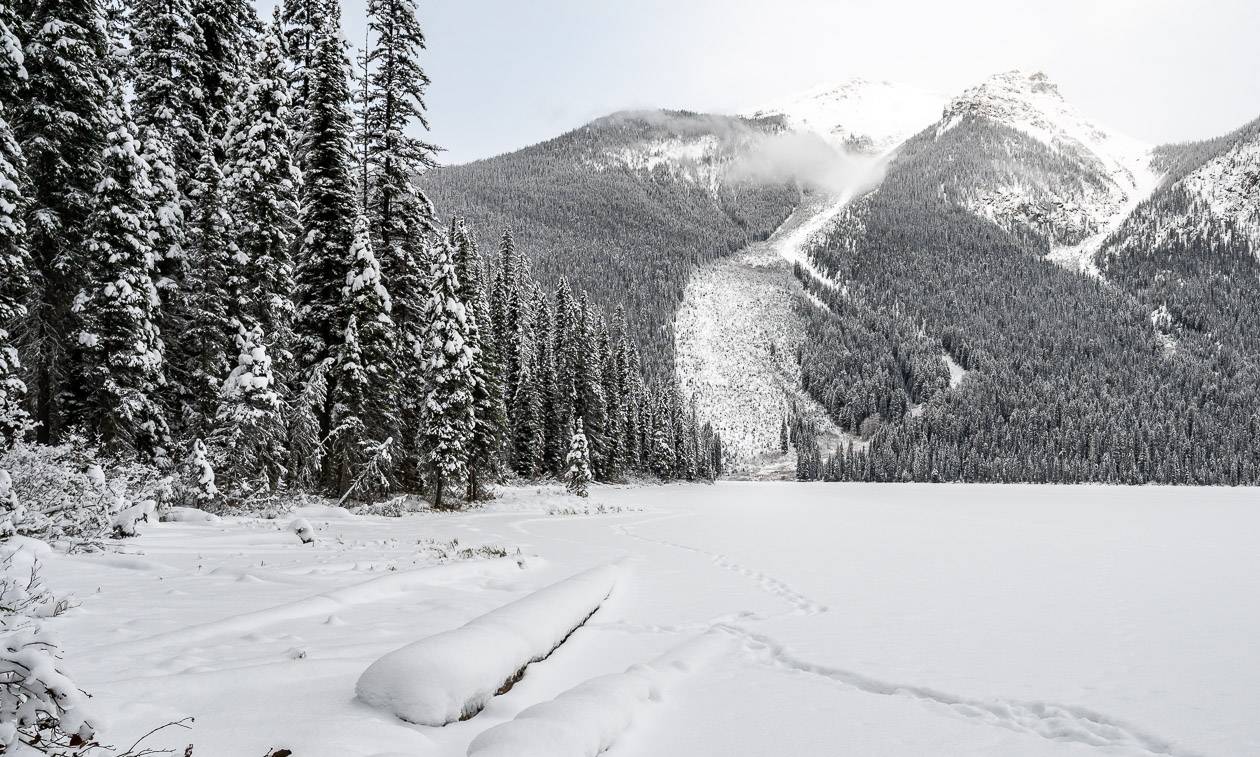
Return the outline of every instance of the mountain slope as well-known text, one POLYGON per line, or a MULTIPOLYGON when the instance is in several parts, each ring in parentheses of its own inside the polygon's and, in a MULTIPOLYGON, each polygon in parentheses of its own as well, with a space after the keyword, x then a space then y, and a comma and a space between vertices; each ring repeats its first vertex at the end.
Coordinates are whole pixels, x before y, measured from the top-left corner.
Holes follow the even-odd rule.
POLYGON ((1150 307, 1158 327, 1187 347, 1198 341, 1202 350, 1215 351, 1220 344, 1254 361, 1260 360, 1260 223, 1260 118, 1226 136, 1205 142, 1160 148, 1158 155, 1167 177, 1156 192, 1133 211, 1107 240, 1099 263, 1107 279, 1126 289, 1150 307))
MULTIPOLYGON (((1226 352, 1169 353, 1151 324, 1151 310, 1118 287, 1051 265, 1045 255, 1057 247, 1083 243, 1124 212, 1123 164, 1097 151, 1111 141, 1071 134, 1034 104, 1059 98, 1042 76, 1021 77, 1011 98, 983 87, 955 103, 937 128, 923 131, 900 148, 881 187, 854 206, 813 255, 816 266, 838 285, 805 284, 831 310, 831 318, 811 324, 812 365, 837 366, 806 386, 844 429, 851 432, 872 421, 881 425, 866 452, 833 457, 827 476, 873 480, 1089 481, 1252 484, 1260 480, 1260 412, 1255 401, 1260 369, 1226 352), (925 339, 942 347, 969 374, 958 386, 946 390, 926 360, 925 339), (1018 201, 1003 206, 986 200, 992 191, 1008 187, 1018 201), (918 415, 903 408, 922 406, 918 415)), ((1009 76, 997 90, 1011 95, 1009 76)))
POLYGON ((646 111, 616 114, 546 142, 510 154, 429 173, 423 187, 439 209, 466 217, 488 245, 509 227, 547 288, 564 276, 610 310, 623 306, 637 331, 648 369, 660 376, 671 373, 673 358, 672 321, 692 267, 768 237, 796 206, 801 194, 791 177, 757 169, 746 157, 784 131, 776 119, 747 119, 679 112, 646 111))
POLYGON ((1039 245, 1049 259, 1073 270, 1093 271, 1093 257, 1108 234, 1157 184, 1149 147, 1091 122, 1063 98, 1058 89, 1044 74, 1013 71, 994 76, 951 100, 936 128, 936 137, 961 127, 972 142, 959 158, 969 162, 966 181, 956 186, 956 200, 972 211, 1039 245))

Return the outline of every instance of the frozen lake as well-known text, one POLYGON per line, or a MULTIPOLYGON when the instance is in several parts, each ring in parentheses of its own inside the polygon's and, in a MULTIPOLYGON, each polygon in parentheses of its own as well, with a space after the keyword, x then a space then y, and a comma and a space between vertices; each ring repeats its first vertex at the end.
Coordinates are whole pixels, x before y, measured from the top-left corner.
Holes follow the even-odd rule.
POLYGON ((608 753, 613 757, 912 755, 1260 755, 1260 549, 1260 497, 1255 490, 1016 486, 724 483, 596 489, 587 503, 551 489, 516 489, 483 510, 453 515, 422 513, 398 519, 354 516, 318 507, 303 513, 319 531, 315 546, 304 546, 278 522, 253 519, 155 525, 123 547, 130 555, 47 557, 46 579, 57 590, 74 590, 82 606, 49 624, 65 645, 69 666, 108 720, 106 739, 123 747, 156 724, 193 715, 194 731, 160 733, 149 746, 196 744, 196 755, 261 757, 280 747, 300 757, 464 756, 476 735, 595 676, 617 672, 703 640, 707 647, 636 710, 608 753), (356 679, 374 660, 401 646, 442 631, 584 569, 620 561, 620 578, 605 605, 548 659, 530 666, 523 680, 470 720, 439 728, 409 725, 353 699, 356 679), (489 548, 457 559, 460 548, 502 546, 508 559, 489 548), (589 507, 591 515, 554 512, 589 507))

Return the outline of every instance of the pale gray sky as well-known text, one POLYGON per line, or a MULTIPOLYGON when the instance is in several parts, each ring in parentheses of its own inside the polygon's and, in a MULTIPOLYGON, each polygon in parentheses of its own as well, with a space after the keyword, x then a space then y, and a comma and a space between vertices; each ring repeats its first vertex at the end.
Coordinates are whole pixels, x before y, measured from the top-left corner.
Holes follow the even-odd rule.
MULTIPOLYGON (((997 72, 1014 68, 1044 70, 1065 96, 1098 121, 1151 143, 1214 137, 1260 115, 1260 0, 871 0, 418 0, 430 48, 423 65, 433 80, 429 100, 434 141, 447 148, 443 162, 462 162, 530 145, 618 109, 652 106, 733 113, 819 84, 855 76, 900 81, 951 94, 997 72)), ((346 31, 351 42, 362 41, 364 0, 343 0, 346 31)))

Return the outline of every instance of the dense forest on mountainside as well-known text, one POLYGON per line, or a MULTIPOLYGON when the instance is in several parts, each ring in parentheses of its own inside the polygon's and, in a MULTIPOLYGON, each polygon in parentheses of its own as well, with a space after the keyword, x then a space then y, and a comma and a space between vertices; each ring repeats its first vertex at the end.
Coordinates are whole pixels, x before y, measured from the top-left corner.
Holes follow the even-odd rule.
POLYGON ((1255 231, 1260 228, 1260 204, 1255 207, 1248 219, 1225 218, 1198 192, 1187 186, 1190 177, 1210 162, 1232 163, 1228 168, 1251 179, 1237 191, 1260 197, 1260 166, 1254 162, 1260 150, 1260 118, 1224 137, 1199 143, 1160 148, 1158 160, 1169 172, 1159 188, 1131 214, 1105 244, 1099 265, 1107 279, 1134 294, 1137 299, 1158 312, 1159 325, 1184 348, 1206 356, 1220 353, 1223 359, 1260 365, 1260 267, 1255 231))
POLYGON ((880 189, 855 205, 850 223, 841 224, 812 255, 842 286, 836 289, 810 284, 834 315, 811 319, 812 350, 831 354, 807 358, 851 365, 872 390, 851 400, 814 385, 811 389, 841 423, 852 430, 859 415, 878 419, 868 450, 835 454, 808 473, 813 477, 867 480, 1082 481, 1238 484, 1260 482, 1260 411, 1255 402, 1260 373, 1252 361, 1235 359, 1227 349, 1210 355, 1173 348, 1153 326, 1149 310, 1109 284, 1058 268, 1042 259, 1043 243, 1015 236, 962 207, 957 199, 980 180, 993 129, 986 124, 965 122, 939 135, 926 131, 905 145, 880 189), (924 338, 935 341, 969 372, 958 387, 938 392, 939 377, 923 373, 924 338), (931 399, 919 414, 898 412, 923 399, 931 399))
POLYGON ((510 229, 523 250, 528 250, 536 275, 545 286, 554 287, 562 276, 609 310, 623 307, 633 325, 648 373, 660 377, 673 375, 673 319, 692 267, 740 249, 751 241, 764 239, 788 216, 799 200, 799 190, 791 184, 736 180, 724 175, 724 167, 750 138, 778 128, 778 121, 655 111, 612 115, 556 138, 510 154, 431 172, 421 184, 442 212, 461 214, 478 230, 510 229), (678 145, 681 156, 666 160, 650 160, 653 145, 678 145), (686 153, 687 145, 708 141, 718 146, 714 154, 686 153))

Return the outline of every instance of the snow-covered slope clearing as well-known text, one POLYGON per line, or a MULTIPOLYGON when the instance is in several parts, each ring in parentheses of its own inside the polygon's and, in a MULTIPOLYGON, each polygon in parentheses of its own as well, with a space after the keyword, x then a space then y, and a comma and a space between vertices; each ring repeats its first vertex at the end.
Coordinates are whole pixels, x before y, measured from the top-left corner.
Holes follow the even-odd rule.
POLYGON ((528 665, 546 658, 595 613, 614 587, 619 569, 610 565, 595 568, 557 583, 479 617, 457 629, 431 636, 381 657, 366 670, 355 687, 359 700, 390 712, 407 722, 437 727, 476 716, 495 693, 504 693, 524 674, 528 665))

